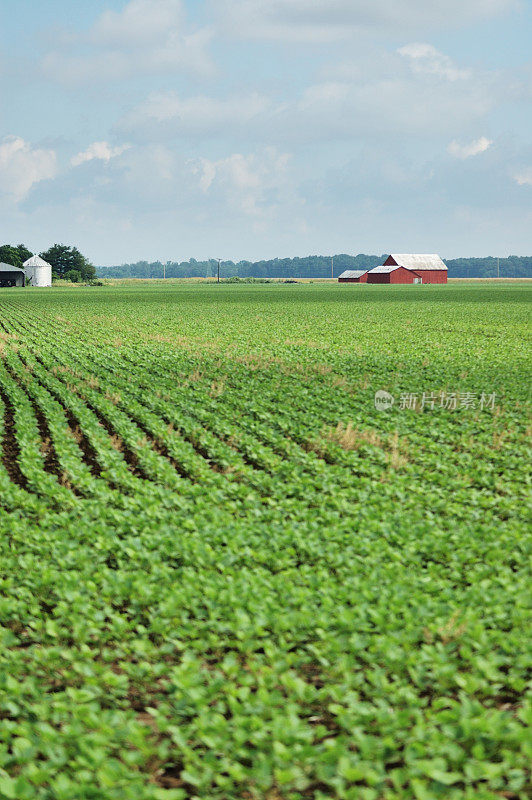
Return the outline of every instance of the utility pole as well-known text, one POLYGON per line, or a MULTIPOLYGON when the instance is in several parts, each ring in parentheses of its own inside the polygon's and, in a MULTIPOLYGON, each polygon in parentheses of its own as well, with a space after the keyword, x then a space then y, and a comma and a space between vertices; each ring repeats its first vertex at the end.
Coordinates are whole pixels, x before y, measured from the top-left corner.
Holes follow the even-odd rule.
POLYGON ((217 283, 220 283, 220 267, 221 259, 218 258, 217 260, 218 264, 217 271, 217 283))

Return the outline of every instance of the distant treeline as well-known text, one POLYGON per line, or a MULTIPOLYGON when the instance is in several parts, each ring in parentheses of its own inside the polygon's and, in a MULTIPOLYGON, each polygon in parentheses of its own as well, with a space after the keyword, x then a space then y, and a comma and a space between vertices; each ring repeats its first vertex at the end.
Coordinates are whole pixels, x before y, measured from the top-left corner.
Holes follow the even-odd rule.
MULTIPOLYGON (((219 274, 223 278, 235 277, 280 278, 331 278, 331 256, 308 256, 300 258, 273 259, 254 262, 248 261, 222 261, 219 274)), ((96 268, 98 278, 162 278, 164 273, 169 278, 212 277, 217 276, 217 261, 213 259, 206 261, 198 261, 192 258, 188 261, 180 262, 167 262, 165 266, 159 261, 151 263, 144 261, 116 266, 101 266, 96 268)), ((497 277, 497 258, 493 257, 475 258, 444 259, 448 267, 448 277, 467 278, 490 278, 497 277)), ((334 257, 334 278, 346 269, 369 269, 383 263, 388 254, 378 255, 359 254, 355 256, 337 253, 334 257)), ((499 270, 500 277, 517 278, 532 277, 532 257, 512 256, 500 259, 499 270)))

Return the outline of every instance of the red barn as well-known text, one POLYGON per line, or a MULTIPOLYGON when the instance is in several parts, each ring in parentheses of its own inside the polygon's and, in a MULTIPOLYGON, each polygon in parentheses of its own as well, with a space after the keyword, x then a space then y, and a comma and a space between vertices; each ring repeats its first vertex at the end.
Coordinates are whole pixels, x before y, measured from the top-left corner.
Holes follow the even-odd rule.
POLYGON ((345 270, 338 278, 338 282, 352 282, 354 283, 367 282, 367 270, 345 270))
POLYGON ((367 283, 391 283, 395 284, 432 283, 447 283, 447 267, 437 254, 391 254, 385 261, 383 265, 370 270, 367 274, 367 283))
POLYGON ((404 284, 423 283, 421 276, 412 271, 399 266, 386 266, 382 265, 374 268, 368 272, 367 283, 376 284, 404 284))

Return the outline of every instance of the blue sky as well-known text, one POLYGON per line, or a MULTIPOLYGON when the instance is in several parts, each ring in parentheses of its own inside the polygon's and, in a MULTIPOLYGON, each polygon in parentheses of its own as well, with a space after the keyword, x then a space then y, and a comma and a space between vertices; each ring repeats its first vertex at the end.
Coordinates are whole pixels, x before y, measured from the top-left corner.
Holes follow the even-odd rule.
POLYGON ((3 44, 0 56, 0 208, 4 241, 23 242, 37 252, 57 241, 76 244, 98 265, 138 260, 205 258, 250 259, 338 252, 439 252, 445 256, 532 254, 532 0, 303 0, 93 0, 83 3, 61 0, 42 2, 0 0, 0 22, 3 44))

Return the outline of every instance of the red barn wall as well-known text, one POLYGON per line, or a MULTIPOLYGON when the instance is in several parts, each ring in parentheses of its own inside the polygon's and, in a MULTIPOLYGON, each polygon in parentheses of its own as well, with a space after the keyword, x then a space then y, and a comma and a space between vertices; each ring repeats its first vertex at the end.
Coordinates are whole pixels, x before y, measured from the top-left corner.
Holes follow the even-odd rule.
POLYGON ((358 282, 366 283, 367 281, 367 273, 365 273, 361 276, 356 278, 343 278, 339 277, 338 282, 347 282, 360 283, 358 282))
POLYGON ((373 274, 368 274, 367 283, 372 284, 386 284, 390 282, 390 273, 375 273, 373 274))
POLYGON ((390 283, 395 284, 409 284, 413 283, 416 278, 421 277, 413 271, 407 269, 403 267, 399 267, 390 273, 390 283))
POLYGON ((447 278, 448 274, 446 270, 425 270, 427 271, 420 270, 419 274, 422 278, 424 284, 438 284, 447 283, 447 278))
POLYGON ((367 280, 368 283, 388 284, 411 284, 417 276, 417 274, 402 267, 396 267, 398 268, 388 273, 368 273, 367 280))

